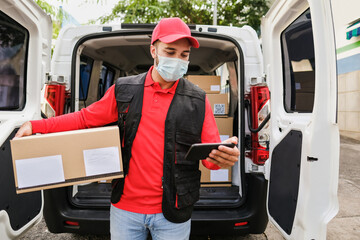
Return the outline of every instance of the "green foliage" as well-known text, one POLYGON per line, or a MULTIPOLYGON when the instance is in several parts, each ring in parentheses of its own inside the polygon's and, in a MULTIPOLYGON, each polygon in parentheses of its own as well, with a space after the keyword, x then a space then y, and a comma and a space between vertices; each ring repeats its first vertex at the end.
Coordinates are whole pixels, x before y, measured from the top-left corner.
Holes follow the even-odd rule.
POLYGON ((52 20, 53 29, 52 36, 53 39, 56 39, 59 33, 61 27, 61 23, 57 18, 57 11, 55 7, 50 4, 45 1, 47 0, 35 0, 35 1, 45 12, 51 16, 52 20))
MULTIPOLYGON (((61 28, 61 24, 62 22, 67 16, 64 15, 63 12, 58 9, 52 5, 46 2, 48 1, 45 0, 35 0, 35 1, 45 12, 51 16, 52 22, 53 31, 52 32, 52 39, 57 39, 58 36, 61 28)), ((63 0, 58 0, 59 2, 63 2, 63 0)))
POLYGON ((47 13, 52 16, 55 16, 56 15, 56 11, 54 6, 51 5, 44 0, 35 0, 36 3, 47 13))
MULTIPOLYGON (((121 22, 128 23, 157 23, 161 18, 168 17, 179 17, 187 23, 204 24, 210 25, 213 24, 213 12, 214 6, 213 1, 207 0, 124 0, 120 0, 117 5, 113 8, 112 13, 99 19, 101 23, 106 23, 115 19, 120 19, 121 22)), ((231 25, 238 26, 249 25, 259 32, 261 18, 268 10, 268 0, 218 0, 217 7, 217 25, 231 25)))

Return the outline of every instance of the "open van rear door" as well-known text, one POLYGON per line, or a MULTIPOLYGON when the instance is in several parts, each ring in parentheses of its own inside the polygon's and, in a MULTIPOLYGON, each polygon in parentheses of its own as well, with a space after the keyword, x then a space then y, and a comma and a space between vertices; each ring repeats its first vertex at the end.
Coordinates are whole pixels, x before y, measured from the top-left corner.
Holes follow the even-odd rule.
POLYGON ((43 202, 42 191, 17 195, 15 191, 14 174, 12 164, 11 151, 9 142, 14 136, 21 124, 27 121, 41 118, 40 105, 40 94, 42 85, 50 68, 52 27, 51 20, 33 0, 2 0, 0 6, 0 147, 0 239, 14 239, 40 220, 42 215, 43 202))
POLYGON ((327 224, 336 214, 338 210, 337 194, 339 155, 339 134, 337 120, 337 81, 335 43, 330 0, 278 0, 262 21, 262 38, 266 76, 271 94, 271 120, 270 157, 266 170, 266 176, 269 181, 268 196, 267 202, 269 218, 287 239, 326 239, 326 230, 327 224))

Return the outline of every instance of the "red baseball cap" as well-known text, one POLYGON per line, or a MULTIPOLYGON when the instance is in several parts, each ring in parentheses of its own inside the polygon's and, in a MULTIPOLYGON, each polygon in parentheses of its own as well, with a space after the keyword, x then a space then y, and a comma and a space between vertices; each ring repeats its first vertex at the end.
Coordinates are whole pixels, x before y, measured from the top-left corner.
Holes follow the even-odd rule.
POLYGON ((156 40, 160 40, 162 42, 167 43, 171 43, 178 40, 183 38, 187 38, 193 47, 197 48, 199 47, 199 43, 195 38, 191 36, 191 32, 189 27, 179 18, 177 17, 173 17, 175 18, 165 18, 161 19, 154 29, 152 35, 151 44, 153 44, 156 40))

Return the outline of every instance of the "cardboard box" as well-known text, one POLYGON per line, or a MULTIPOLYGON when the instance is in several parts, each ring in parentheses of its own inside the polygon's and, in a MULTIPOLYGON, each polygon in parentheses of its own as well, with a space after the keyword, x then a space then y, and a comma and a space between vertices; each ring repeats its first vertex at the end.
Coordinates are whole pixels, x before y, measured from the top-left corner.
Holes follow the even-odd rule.
POLYGON ((198 75, 188 75, 186 78, 191 82, 198 86, 202 89, 207 93, 211 93, 213 94, 220 93, 221 89, 221 81, 220 76, 199 75, 198 75))
POLYGON ((315 80, 315 72, 313 71, 307 71, 303 72, 298 72, 294 73, 295 87, 296 92, 295 92, 293 97, 295 97, 295 109, 292 110, 294 110, 304 112, 311 112, 313 109, 314 100, 315 80))
POLYGON ((67 186, 84 183, 123 177, 123 171, 119 130, 117 126, 105 127, 64 132, 36 135, 11 140, 11 147, 16 188, 17 193, 22 193, 40 190, 67 186))
POLYGON ((209 186, 213 187, 218 186, 231 186, 232 176, 231 178, 232 172, 232 168, 230 167, 225 169, 213 170, 208 169, 202 165, 200 161, 199 169, 201 172, 201 178, 200 183, 201 181, 201 186, 209 186))
POLYGON ((220 135, 221 141, 223 141, 233 136, 233 117, 215 117, 216 124, 220 135))
POLYGON ((228 113, 229 108, 228 99, 228 94, 207 94, 207 97, 209 101, 214 115, 227 115, 228 113))
POLYGON ((203 187, 231 187, 232 185, 232 183, 201 183, 200 186, 203 187))

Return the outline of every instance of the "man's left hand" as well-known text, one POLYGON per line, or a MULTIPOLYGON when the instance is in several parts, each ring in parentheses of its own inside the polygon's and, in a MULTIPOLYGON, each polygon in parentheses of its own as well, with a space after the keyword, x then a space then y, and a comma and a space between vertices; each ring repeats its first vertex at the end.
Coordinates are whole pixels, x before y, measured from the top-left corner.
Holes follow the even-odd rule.
MULTIPOLYGON (((233 166, 238 160, 238 156, 240 155, 240 151, 239 150, 236 145, 233 149, 229 147, 223 146, 219 146, 217 150, 212 150, 209 156, 206 160, 217 165, 222 168, 225 168, 233 166)), ((225 143, 233 143, 237 145, 238 141, 237 137, 232 137, 222 142, 225 143)))

